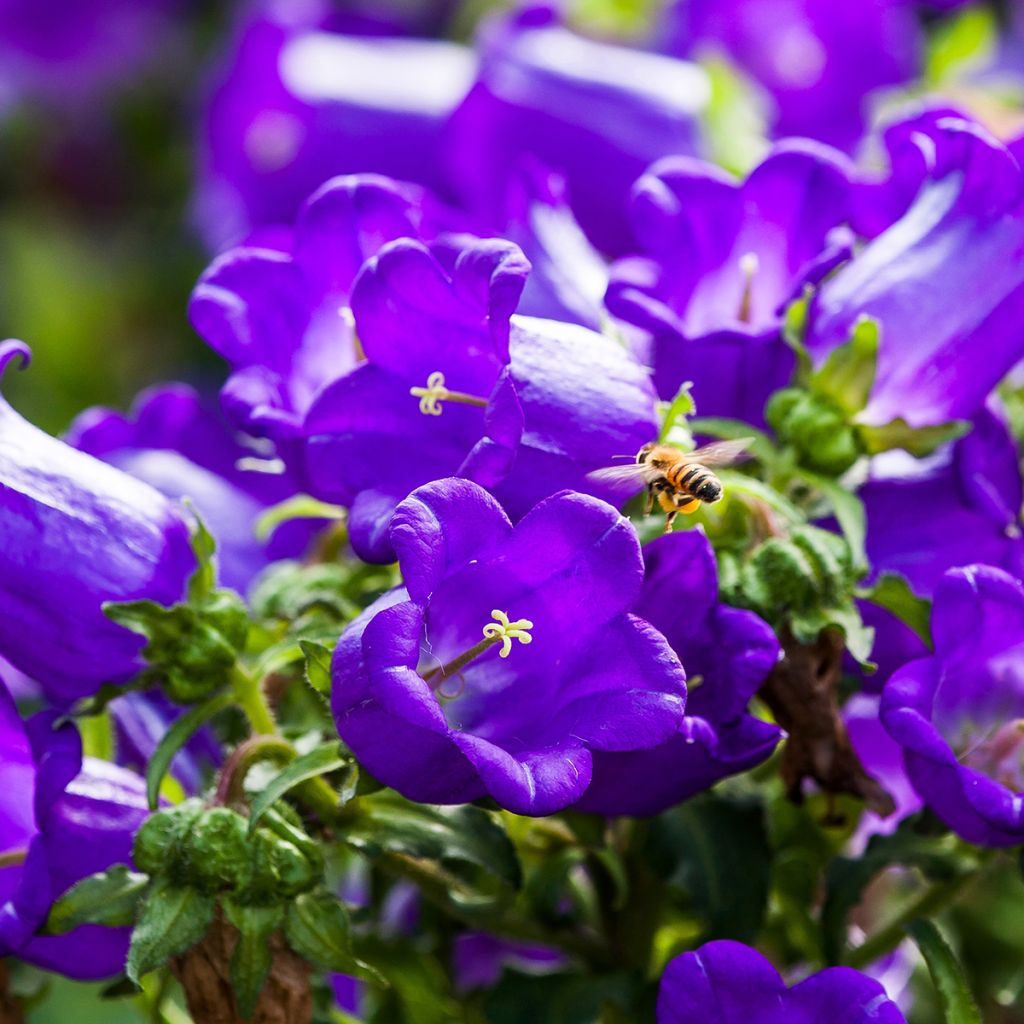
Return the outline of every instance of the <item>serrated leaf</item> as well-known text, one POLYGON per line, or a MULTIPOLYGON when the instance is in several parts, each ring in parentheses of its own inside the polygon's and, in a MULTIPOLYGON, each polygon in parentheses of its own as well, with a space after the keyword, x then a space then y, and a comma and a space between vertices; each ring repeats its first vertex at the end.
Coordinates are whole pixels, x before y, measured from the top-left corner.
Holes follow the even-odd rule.
POLYGON ((514 846, 494 816, 480 808, 472 806, 436 806, 411 803, 389 789, 360 799, 358 816, 349 826, 344 838, 351 845, 372 857, 388 852, 445 863, 468 863, 480 868, 513 888, 518 888, 522 881, 521 868, 514 846))
POLYGON ((222 899, 221 905, 227 919, 239 931, 239 939, 232 957, 230 967, 232 986, 236 1007, 241 1017, 246 1020, 250 1019, 255 1011, 262 990, 273 963, 273 953, 270 942, 273 933, 283 927, 285 914, 283 906, 262 906, 242 905, 228 899, 222 899))
POLYGON ((837 857, 829 864, 826 880, 826 893, 821 916, 822 941, 827 962, 840 963, 846 938, 848 916, 860 902, 866 889, 874 878, 892 865, 917 867, 932 881, 949 880, 972 868, 971 864, 962 861, 947 836, 926 834, 918 831, 918 817, 904 819, 892 834, 873 836, 860 858, 837 857))
POLYGON ((118 864, 104 871, 82 879, 64 894, 51 908, 46 927, 50 934, 62 935, 85 923, 116 927, 130 926, 135 918, 136 907, 150 881, 147 875, 134 872, 126 865, 118 864))
POLYGON ((302 957, 321 969, 361 977, 381 984, 384 980, 375 969, 359 960, 352 951, 349 915, 343 904, 333 895, 321 891, 301 894, 288 905, 285 921, 285 933, 289 946, 302 957))
POLYGON ((930 455, 943 445, 967 434, 971 428, 969 421, 957 420, 939 425, 915 428, 910 426, 904 418, 900 417, 882 426, 856 424, 856 430, 866 453, 872 455, 895 449, 902 449, 919 458, 930 455))
POLYGON ((307 640, 300 640, 299 645, 305 658, 304 674, 306 682, 313 691, 329 702, 332 684, 331 675, 332 650, 322 644, 307 640))
POLYGON ((281 524, 297 519, 310 519, 343 520, 347 514, 346 509, 340 506, 323 502, 309 495, 301 494, 289 498, 267 509, 255 522, 254 530, 256 538, 264 543, 281 524))
POLYGON ((830 505, 841 530, 848 542, 855 566, 862 570, 866 570, 868 563, 866 551, 866 517, 863 502, 854 494, 834 480, 800 468, 796 473, 801 479, 820 492, 830 505))
POLYGON ((213 920, 215 899, 190 887, 177 885, 166 879, 157 879, 143 904, 133 931, 126 966, 126 975, 137 984, 143 975, 162 966, 172 958, 188 950, 202 939, 213 920))
POLYGON ((161 782, 175 756, 197 730, 222 710, 231 705, 233 701, 233 693, 224 692, 195 707, 176 720, 155 749, 147 765, 146 778, 147 799, 150 810, 156 810, 158 806, 161 782))
POLYGON ((294 759, 268 783, 252 802, 248 830, 251 835, 265 812, 279 799, 292 789, 309 780, 350 765, 352 760, 342 753, 339 743, 335 741, 318 747, 294 759))
POLYGON ((929 648, 933 647, 930 624, 932 606, 929 600, 919 597, 914 593, 905 577, 896 573, 883 573, 872 587, 858 591, 857 596, 889 611, 918 635, 929 648))
POLYGON ((962 969, 952 949, 932 922, 919 918, 908 926, 908 930, 921 951, 940 997, 946 1024, 983 1024, 981 1014, 967 983, 962 969))
POLYGON ((880 329, 877 322, 863 315, 855 324, 849 340, 832 351, 820 368, 811 375, 807 385, 811 391, 826 398, 849 417, 853 417, 866 406, 875 378, 880 338, 880 329))

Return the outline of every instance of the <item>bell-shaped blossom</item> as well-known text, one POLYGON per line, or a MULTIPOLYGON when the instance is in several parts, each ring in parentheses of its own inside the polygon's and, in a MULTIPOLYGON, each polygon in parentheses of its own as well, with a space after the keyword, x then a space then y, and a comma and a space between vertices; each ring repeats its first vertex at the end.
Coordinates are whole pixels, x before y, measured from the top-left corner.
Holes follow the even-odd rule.
POLYGON ((1024 584, 1001 570, 980 564, 948 571, 936 589, 932 618, 935 654, 907 664, 889 680, 882 695, 881 720, 888 733, 903 749, 907 773, 918 795, 941 820, 968 842, 991 846, 1019 845, 1024 837, 1024 584))
POLYGON ((253 578, 273 560, 302 555, 320 521, 300 520, 282 525, 265 544, 258 541, 254 533, 255 522, 266 509, 292 496, 298 489, 289 475, 248 470, 240 460, 259 462, 259 450, 242 444, 191 387, 181 384, 167 384, 140 393, 128 417, 106 408, 87 409, 74 420, 65 439, 68 443, 148 483, 172 499, 189 498, 217 542, 218 583, 245 593, 253 578))
POLYGON ((23 724, 6 689, 0 682, 0 740, 4 752, 0 772, 0 840, 3 865, 0 869, 0 955, 13 955, 32 964, 78 979, 101 979, 121 972, 127 952, 131 929, 84 925, 63 936, 51 937, 38 935, 54 902, 78 880, 119 863, 129 863, 134 833, 148 814, 144 780, 134 773, 103 761, 82 757, 80 735, 69 723, 55 730, 53 713, 44 713, 23 724))
POLYGON ((719 779, 751 768, 770 755, 782 734, 776 726, 748 715, 747 704, 776 663, 781 651, 773 630, 753 612, 731 608, 719 602, 717 570, 713 549, 701 530, 676 531, 644 546, 645 580, 634 611, 662 633, 681 660, 689 677, 688 713, 675 734, 654 748, 625 752, 601 752, 594 755, 593 782, 577 806, 608 814, 653 815, 713 785, 719 779))
POLYGON ((772 101, 771 120, 774 136, 801 135, 851 151, 860 139, 869 110, 869 95, 879 88, 908 81, 916 76, 921 61, 922 33, 911 5, 885 0, 673 0, 662 18, 660 46, 669 52, 702 55, 720 51, 764 89, 772 101))
POLYGON ((631 612, 640 596, 644 565, 634 528, 608 504, 589 496, 564 491, 542 502, 514 527, 495 500, 477 484, 450 478, 420 488, 398 507, 390 532, 406 584, 370 606, 341 636, 332 664, 332 707, 339 733, 372 775, 414 801, 458 804, 488 795, 515 814, 546 815, 576 803, 590 785, 594 757, 600 752, 654 748, 677 732, 683 717, 686 692, 684 670, 662 634, 631 612))
POLYGON ((75 108, 94 101, 99 93, 136 80, 143 66, 156 58, 162 46, 170 46, 172 15, 183 6, 180 0, 82 0, 71 5, 59 0, 1 0, 0 5, 0 111, 9 100, 29 98, 62 108, 75 108))
POLYGON ((660 55, 589 40, 562 26, 554 4, 530 3, 514 13, 485 23, 477 40, 480 62, 476 83, 449 121, 444 154, 452 183, 463 204, 495 229, 501 226, 506 187, 527 160, 536 160, 566 177, 573 211, 588 236, 600 250, 615 254, 628 250, 629 238, 626 203, 629 187, 652 161, 668 154, 695 154, 700 148, 699 118, 711 95, 707 78, 695 65, 660 55))
POLYGON ((952 118, 940 120, 932 136, 931 172, 908 211, 822 286, 815 295, 807 344, 816 361, 847 340, 859 318, 867 316, 880 323, 881 339, 876 378, 862 421, 879 426, 901 417, 915 428, 974 416, 994 386, 1024 354, 1024 334, 1018 328, 1024 313, 1024 172, 1006 148, 974 123, 952 118))
POLYGON ((468 49, 449 42, 398 37, 364 37, 335 31, 328 4, 315 2, 301 5, 278 4, 244 21, 212 87, 202 127, 201 164, 194 214, 198 227, 213 248, 238 241, 257 225, 290 223, 305 198, 329 177, 358 172, 376 172, 441 188, 442 126, 471 86, 476 62, 468 49))
POLYGON ((662 977, 657 1004, 657 1024, 686 1024, 693 1021, 706 1021, 718 1024, 820 1024, 826 1020, 835 1024, 905 1024, 905 1018, 878 981, 848 967, 832 967, 810 976, 790 989, 766 957, 753 948, 735 941, 723 940, 708 943, 669 962, 662 977))
POLYGON ((494 987, 507 968, 526 975, 539 976, 555 973, 565 968, 569 962, 568 957, 560 951, 549 947, 503 939, 481 932, 470 931, 457 935, 452 945, 452 967, 457 991, 461 993, 494 987))
POLYGON ((274 248, 255 242, 235 247, 217 258, 201 276, 190 301, 189 316, 195 329, 211 347, 227 360, 232 371, 221 398, 230 419, 252 434, 285 442, 299 434, 303 418, 320 391, 354 367, 360 358, 349 306, 353 283, 362 264, 386 242, 406 236, 418 237, 422 229, 422 190, 371 174, 330 179, 311 195, 300 210, 293 228, 276 233, 274 248))
POLYGON ((587 472, 610 464, 614 455, 632 454, 656 433, 653 392, 644 370, 616 341, 576 325, 512 316, 530 269, 521 252, 509 242, 463 238, 443 240, 431 248, 407 238, 387 245, 362 270, 352 296, 353 317, 366 361, 322 391, 305 420, 308 489, 319 497, 351 505, 350 538, 359 556, 375 562, 393 559, 387 524, 396 505, 417 486, 455 474, 494 490, 511 515, 519 517, 542 498, 566 487, 592 491, 587 472))
MULTIPOLYGON (((68 702, 92 693, 104 682, 124 682, 143 666, 139 654, 145 639, 111 622, 102 612, 103 602, 146 598, 167 605, 181 599, 195 562, 184 512, 151 486, 52 437, 28 423, 0 397, 0 617, 0 655, 39 683, 54 703, 68 702)), ((28 349, 18 341, 0 343, 0 372, 14 357, 28 358, 28 349)))
POLYGON ((727 416, 762 424, 764 403, 773 391, 788 384, 794 365, 793 353, 781 338, 781 316, 785 305, 849 254, 849 236, 841 227, 849 215, 850 169, 840 153, 808 141, 780 142, 744 182, 701 160, 671 157, 657 163, 635 184, 630 207, 639 253, 615 263, 606 300, 610 313, 650 334, 654 379, 660 395, 670 400, 684 381, 694 381, 693 393, 700 415, 727 416))
MULTIPOLYGON (((1019 578, 1024 577, 1024 540, 1021 533, 1020 512, 1024 499, 1017 446, 999 409, 990 404, 975 419, 970 433, 927 460, 916 460, 902 452, 887 453, 872 460, 869 480, 858 491, 866 512, 868 560, 875 574, 890 572, 903 576, 917 595, 930 599, 947 569, 978 561, 1003 569, 1019 578)), ((868 604, 862 606, 869 625, 877 629, 872 659, 879 664, 879 672, 865 678, 865 686, 876 692, 903 663, 928 653, 922 640, 891 614, 868 604)))

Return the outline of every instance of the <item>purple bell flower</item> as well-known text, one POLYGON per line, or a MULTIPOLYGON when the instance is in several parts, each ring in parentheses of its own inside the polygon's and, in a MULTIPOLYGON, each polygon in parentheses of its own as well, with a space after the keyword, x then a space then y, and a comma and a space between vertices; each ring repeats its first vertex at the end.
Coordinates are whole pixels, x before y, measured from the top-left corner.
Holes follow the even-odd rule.
POLYGON ((475 63, 471 51, 451 43, 398 37, 364 37, 333 32, 327 4, 283 5, 247 19, 211 90, 203 126, 199 183, 193 215, 203 236, 214 249, 237 241, 258 225, 290 223, 305 198, 330 176, 359 172, 376 172, 442 189, 441 154, 443 126, 472 84, 475 63))
POLYGON ((614 265, 606 302, 613 315, 649 333, 655 383, 661 397, 671 399, 684 381, 694 381, 693 393, 701 415, 735 417, 760 425, 767 396, 790 381, 794 365, 793 353, 780 337, 782 308, 849 255, 849 236, 841 227, 849 213, 851 169, 840 153, 811 142, 794 140, 779 144, 742 184, 715 166, 692 159, 670 157, 654 165, 633 187, 632 220, 641 255, 624 258, 614 265))
POLYGON ((353 283, 362 263, 388 241, 407 236, 417 237, 423 229, 423 190, 373 175, 334 178, 322 185, 302 206, 293 229, 278 232, 274 248, 256 243, 238 246, 218 257, 202 275, 192 295, 188 316, 202 338, 229 362, 232 373, 220 397, 232 421, 254 435, 285 442, 301 433, 302 420, 319 393, 357 364, 359 357, 349 305, 353 283))
MULTIPOLYGON (((892 572, 902 575, 917 595, 931 599, 946 570, 977 561, 1001 568, 1019 578, 1024 577, 1024 545, 1020 525, 1020 510, 1024 499, 1017 446, 999 409, 990 403, 976 418, 970 433, 927 460, 916 460, 902 452, 888 453, 872 460, 870 478, 858 491, 866 510, 868 559, 875 573, 892 572)), ((876 693, 896 668, 929 652, 920 637, 891 614, 872 605, 863 604, 866 622, 877 629, 872 657, 880 671, 864 678, 866 688, 876 693)))
POLYGON ((653 392, 644 371, 617 342, 576 325, 513 316, 530 269, 518 248, 507 241, 461 238, 441 240, 431 248, 407 238, 388 245, 362 269, 351 298, 354 320, 366 361, 322 391, 305 419, 307 488, 319 498, 351 505, 350 536, 358 555, 373 562, 393 559, 387 524, 396 505, 417 486, 451 475, 463 476, 493 490, 515 519, 541 499, 566 487, 594 491, 586 473, 610 464, 614 455, 632 454, 656 433, 653 392))
POLYGON ((679 955, 668 964, 662 977, 657 1006, 657 1024, 685 1024, 692 1021, 713 1021, 717 1024, 820 1024, 905 1024, 905 1018, 877 981, 851 968, 833 967, 813 975, 789 989, 776 970, 757 950, 733 940, 712 941, 696 950, 679 955))
MULTIPOLYGON (((180 599, 196 563, 184 513, 151 486, 48 435, 26 422, 0 397, 0 533, 5 538, 0 548, 0 655, 40 684, 51 701, 60 705, 94 693, 103 682, 124 682, 143 666, 139 654, 145 639, 111 622, 102 612, 102 603, 146 598, 167 605, 180 599)), ((0 342, 0 373, 14 357, 28 358, 28 349, 21 342, 0 342)))
POLYGON ((510 968, 520 973, 535 976, 557 973, 569 964, 567 955, 553 948, 504 939, 480 932, 466 932, 456 936, 453 943, 452 964, 456 990, 460 993, 493 987, 500 979, 505 969, 510 968))
POLYGON ((37 936, 55 900, 80 879, 116 864, 129 862, 134 833, 148 814, 143 779, 122 767, 82 756, 80 735, 70 724, 54 730, 54 713, 44 713, 23 724, 5 687, 0 682, 0 739, 4 753, 1 769, 0 806, 2 854, 7 862, 0 870, 0 955, 13 955, 32 964, 82 980, 110 977, 123 969, 131 929, 84 925, 60 937, 37 936))
POLYGON ((536 2, 485 24, 479 35, 480 64, 476 83, 449 121, 444 154, 457 195, 472 212, 493 228, 501 228, 507 186, 526 161, 537 161, 566 177, 573 213, 597 248, 615 255, 628 250, 630 237, 625 205, 629 187, 652 161, 669 154, 692 154, 700 151, 699 118, 711 94, 705 74, 695 65, 667 57, 585 39, 562 27, 555 5, 536 2))
POLYGON ((875 89, 908 81, 916 76, 921 62, 922 33, 911 6, 888 0, 674 0, 663 18, 661 47, 669 52, 691 55, 720 50, 765 89, 773 101, 772 124, 774 136, 801 135, 851 151, 859 140, 869 111, 868 98, 875 89))
POLYGON ((882 337, 874 386, 861 421, 878 426, 900 417, 916 428, 974 416, 994 386, 1024 354, 1024 334, 1018 329, 1024 310, 1024 173, 1008 150, 975 124, 953 118, 940 120, 932 137, 931 173, 908 211, 822 286, 813 301, 807 345, 816 362, 847 340, 860 316, 877 319, 882 337), (985 358, 976 357, 982 343, 985 358))
POLYGON ((982 564, 950 570, 937 587, 932 614, 935 654, 906 664, 886 684, 881 703, 881 723, 903 749, 906 771, 918 795, 941 820, 968 842, 988 846, 1019 845, 1024 839, 1024 676, 1021 653, 1024 648, 1024 585, 1001 570, 982 564))
POLYGON ((576 806, 608 814, 649 815, 658 813, 711 786, 719 779, 752 768, 771 754, 782 734, 776 726, 747 714, 747 704, 775 664, 781 651, 773 630, 754 613, 725 606, 718 601, 717 569, 713 549, 704 534, 698 529, 673 533, 647 544, 643 550, 647 574, 634 612, 661 632, 684 664, 690 680, 687 714, 675 734, 654 748, 623 752, 595 752, 592 784, 576 806))
POLYGON ((402 502, 391 523, 391 537, 406 583, 374 603, 342 634, 332 662, 332 708, 340 735, 372 775, 414 801, 457 804, 490 795, 502 806, 518 814, 546 815, 576 803, 590 784, 594 755, 601 751, 651 749, 678 732, 686 696, 685 675, 677 657, 657 630, 629 611, 639 599, 643 577, 642 557, 634 529, 610 505, 585 495, 563 492, 540 503, 514 528, 493 497, 471 481, 450 479, 426 485, 402 502))
POLYGON ((138 396, 128 417, 106 408, 88 409, 76 418, 65 437, 66 442, 150 484, 171 499, 190 498, 217 543, 218 582, 245 594, 254 577, 273 560, 302 556, 320 522, 305 520, 283 524, 264 545, 254 535, 255 522, 266 509, 292 496, 299 489, 288 475, 252 471, 239 467, 239 459, 258 458, 258 450, 242 445, 192 388, 182 384, 167 384, 147 390, 138 396))

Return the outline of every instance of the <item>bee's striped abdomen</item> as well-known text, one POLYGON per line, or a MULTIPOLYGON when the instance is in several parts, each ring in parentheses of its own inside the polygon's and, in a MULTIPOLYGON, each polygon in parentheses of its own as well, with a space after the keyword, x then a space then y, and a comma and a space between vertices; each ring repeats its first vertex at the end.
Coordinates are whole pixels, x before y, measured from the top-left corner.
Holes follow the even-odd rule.
POLYGON ((681 492, 707 502, 713 502, 721 498, 722 486, 717 477, 708 469, 698 464, 683 463, 678 466, 674 466, 666 475, 671 483, 681 492))

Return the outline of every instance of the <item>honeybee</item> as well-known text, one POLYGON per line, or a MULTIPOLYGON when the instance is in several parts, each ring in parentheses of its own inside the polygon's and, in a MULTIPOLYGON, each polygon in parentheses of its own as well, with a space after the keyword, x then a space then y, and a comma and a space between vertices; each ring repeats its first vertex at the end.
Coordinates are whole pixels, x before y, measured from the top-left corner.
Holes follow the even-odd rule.
POLYGON ((588 476, 597 482, 630 485, 633 491, 645 486, 647 493, 645 514, 651 514, 655 501, 666 514, 666 533, 671 532, 675 518, 679 513, 692 514, 704 503, 710 504, 721 500, 724 490, 721 480, 707 467, 727 465, 737 460, 751 443, 752 437, 711 443, 686 454, 671 446, 652 442, 644 445, 637 454, 634 464, 595 471, 588 476))

